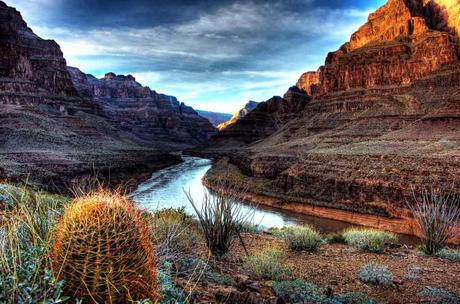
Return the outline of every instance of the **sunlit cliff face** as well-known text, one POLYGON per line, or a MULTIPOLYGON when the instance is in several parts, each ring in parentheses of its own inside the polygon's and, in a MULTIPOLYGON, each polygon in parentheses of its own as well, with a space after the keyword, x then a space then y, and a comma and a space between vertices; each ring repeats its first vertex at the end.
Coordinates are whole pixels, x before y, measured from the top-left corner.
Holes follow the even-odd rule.
POLYGON ((460 35, 460 0, 433 0, 434 2, 444 9, 447 14, 449 27, 450 27, 456 30, 457 35, 460 35))

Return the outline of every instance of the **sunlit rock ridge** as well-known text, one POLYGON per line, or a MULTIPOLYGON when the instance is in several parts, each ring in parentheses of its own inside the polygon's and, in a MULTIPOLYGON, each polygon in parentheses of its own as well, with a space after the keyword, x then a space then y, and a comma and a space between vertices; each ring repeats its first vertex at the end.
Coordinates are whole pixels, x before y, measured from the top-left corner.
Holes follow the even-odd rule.
POLYGON ((433 187, 455 185, 460 186, 460 71, 458 25, 458 13, 460 6, 459 1, 414 1, 390 0, 381 8, 369 16, 368 22, 359 28, 339 50, 328 54, 324 65, 317 70, 303 74, 294 88, 289 89, 284 98, 276 97, 260 104, 242 119, 219 133, 209 151, 227 156, 229 161, 224 170, 216 168, 215 172, 237 169, 254 184, 252 192, 267 199, 257 201, 300 212, 319 213, 323 216, 359 223, 363 219, 352 215, 357 213, 366 214, 363 224, 413 234, 415 227, 407 216, 406 203, 412 196, 412 189, 419 192, 426 184, 433 187), (339 211, 322 211, 311 206, 331 207, 339 211))

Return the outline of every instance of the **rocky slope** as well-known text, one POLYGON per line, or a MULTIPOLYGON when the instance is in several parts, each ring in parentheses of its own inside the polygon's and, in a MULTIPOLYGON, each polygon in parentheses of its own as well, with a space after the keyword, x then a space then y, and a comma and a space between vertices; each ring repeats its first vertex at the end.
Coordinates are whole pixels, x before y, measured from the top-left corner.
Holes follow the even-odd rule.
POLYGON ((75 87, 62 53, 56 42, 42 39, 32 32, 17 11, 0 1, 0 177, 15 180, 26 180, 30 183, 62 189, 76 176, 99 174, 108 177, 113 181, 133 173, 139 175, 178 162, 179 157, 165 153, 173 149, 192 145, 204 140, 213 129, 208 121, 201 118, 192 110, 171 97, 158 94, 137 84, 131 76, 119 77, 111 74, 101 81, 82 74, 75 87))
POLYGON ((244 105, 241 109, 228 119, 220 124, 216 127, 220 130, 222 130, 230 126, 235 124, 238 120, 242 119, 245 116, 251 111, 257 107, 258 103, 254 101, 250 101, 244 105))
POLYGON ((98 79, 91 75, 85 74, 78 69, 73 67, 68 68, 73 83, 82 97, 88 97, 96 103, 99 110, 99 114, 114 126, 128 133, 133 140, 144 146, 165 147, 172 149, 185 148, 206 142, 210 136, 215 133, 215 129, 207 119, 199 116, 197 112, 179 101, 174 97, 158 93, 138 83, 132 75, 117 75, 108 72, 103 78, 98 79))
POLYGON ((196 110, 197 113, 201 116, 209 120, 214 127, 216 127, 220 124, 225 122, 229 120, 232 116, 231 114, 214 112, 201 110, 196 110))
MULTIPOLYGON (((460 188, 460 83, 459 38, 449 25, 458 20, 449 11, 457 11, 460 3, 447 7, 432 1, 414 1, 390 0, 386 5, 370 16, 368 21, 339 50, 328 55, 324 66, 317 71, 302 75, 297 85, 311 100, 306 100, 302 110, 288 106, 292 101, 292 94, 278 99, 277 103, 286 107, 291 117, 278 128, 273 128, 261 136, 243 136, 239 134, 252 134, 260 119, 259 107, 229 129, 222 131, 211 151, 229 156, 229 162, 219 162, 208 177, 209 183, 225 175, 223 169, 238 170, 238 181, 248 178, 252 181, 254 194, 272 198, 264 201, 279 207, 343 220, 357 221, 352 214, 360 213, 365 215, 365 224, 393 230, 403 228, 406 233, 417 232, 405 209, 407 200, 411 200, 413 186, 417 192, 424 186, 444 186, 455 182, 460 188), (223 147, 222 143, 231 141, 247 143, 236 150, 223 147), (318 206, 343 210, 348 212, 325 211, 318 206), (382 220, 375 215, 396 221, 382 220)), ((265 116, 265 120, 276 119, 282 112, 276 111, 265 116)), ((272 99, 264 104, 272 104, 272 99)))

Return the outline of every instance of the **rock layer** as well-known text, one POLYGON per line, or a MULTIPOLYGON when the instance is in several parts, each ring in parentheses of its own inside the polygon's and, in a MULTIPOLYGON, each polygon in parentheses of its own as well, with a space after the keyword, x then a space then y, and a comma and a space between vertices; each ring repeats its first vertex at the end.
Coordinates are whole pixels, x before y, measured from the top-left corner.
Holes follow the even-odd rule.
MULTIPOLYGON (((458 39, 448 27, 439 26, 438 15, 429 15, 433 10, 423 1, 390 0, 385 6, 370 16, 369 21, 339 51, 329 54, 324 67, 320 69, 320 90, 313 91, 311 100, 305 102, 303 110, 288 105, 294 97, 292 89, 283 99, 277 98, 277 104, 283 105, 267 115, 272 119, 287 111, 292 114, 279 127, 251 138, 240 134, 252 134, 259 124, 258 108, 228 130, 223 133, 209 152, 229 156, 229 166, 235 166, 243 176, 234 180, 218 173, 214 178, 223 178, 232 183, 246 177, 254 183, 250 188, 254 195, 276 198, 282 209, 288 204, 325 207, 395 219, 406 217, 406 203, 412 199, 412 188, 416 193, 424 187, 447 187, 453 183, 460 189, 460 67, 458 52, 458 39), (243 141, 237 150, 223 147, 222 142, 243 141)), ((303 75, 298 84, 305 93, 316 80, 313 73, 303 75)), ((379 221, 362 223, 379 227, 379 221)), ((341 220, 349 220, 344 212, 341 220)))
POLYGON ((185 147, 204 143, 215 133, 215 129, 208 120, 198 115, 196 111, 180 102, 174 97, 158 93, 138 83, 132 75, 117 75, 108 72, 102 79, 98 79, 91 75, 86 75, 76 68, 69 67, 69 71, 73 82, 81 95, 91 98, 99 107, 99 114, 116 127, 130 134, 134 140, 145 146, 159 146, 160 144, 173 147, 181 145, 185 147))
POLYGON ((188 147, 204 140, 213 129, 208 121, 200 117, 190 108, 171 97, 159 94, 139 85, 132 76, 117 76, 109 73, 102 81, 79 72, 71 74, 78 78, 73 83, 60 48, 55 41, 41 39, 27 27, 19 12, 0 1, 0 178, 22 181, 26 180, 30 184, 48 187, 53 190, 65 191, 72 179, 79 176, 98 175, 102 178, 106 177, 112 181, 126 180, 132 175, 138 176, 180 161, 180 157, 168 154, 172 150, 188 147))

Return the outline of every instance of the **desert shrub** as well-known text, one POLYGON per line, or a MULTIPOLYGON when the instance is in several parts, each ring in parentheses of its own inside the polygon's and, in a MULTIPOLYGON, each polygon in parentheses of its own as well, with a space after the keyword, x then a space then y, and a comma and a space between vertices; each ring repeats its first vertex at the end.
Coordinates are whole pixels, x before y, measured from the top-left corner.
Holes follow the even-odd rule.
POLYGON ((346 242, 344 237, 342 233, 332 233, 326 236, 326 242, 329 244, 345 244, 346 242))
POLYGON ((164 262, 158 269, 158 283, 161 295, 160 299, 158 303, 161 304, 179 304, 186 303, 187 297, 183 290, 177 287, 173 281, 171 272, 172 264, 168 262, 164 262))
POLYGON ((42 246, 38 247, 33 246, 22 250, 20 256, 14 256, 10 255, 0 258, 0 303, 63 303, 69 298, 64 296, 62 288, 64 282, 55 279, 51 270, 47 268, 46 254, 47 255, 46 249, 42 246))
POLYGON ((376 300, 368 296, 367 294, 359 292, 351 292, 349 293, 339 294, 334 297, 335 300, 341 304, 377 304, 376 300))
POLYGON ((387 242, 392 242, 396 241, 396 236, 389 232, 374 229, 366 228, 351 228, 342 233, 346 243, 352 246, 361 250, 373 252, 383 252, 387 242))
POLYGON ((436 256, 453 261, 458 262, 460 262, 460 250, 452 249, 448 248, 444 248, 442 249, 436 253, 436 256))
POLYGON ((423 236, 423 243, 422 250, 427 254, 432 255, 442 249, 451 235, 453 228, 457 225, 460 218, 460 194, 456 193, 454 189, 450 190, 446 189, 424 189, 419 195, 413 190, 413 200, 408 206, 421 229, 423 236))
POLYGON ((320 235, 316 230, 309 226, 295 226, 290 226, 284 227, 275 231, 275 235, 277 235, 284 239, 288 246, 291 250, 300 251, 306 250, 307 251, 316 251, 322 242, 322 239, 320 235))
POLYGON ((288 303, 307 303, 330 304, 339 304, 342 303, 332 298, 328 298, 324 293, 324 291, 320 289, 315 285, 302 279, 298 279, 291 281, 279 281, 273 282, 273 288, 276 295, 284 300, 288 303))
POLYGON ((378 285, 389 286, 393 286, 393 275, 391 271, 385 266, 374 263, 370 263, 360 268, 358 275, 359 279, 364 282, 378 285))
POLYGON ((154 212, 151 217, 151 225, 153 241, 156 246, 156 254, 166 259, 174 258, 192 250, 195 246, 199 237, 197 222, 194 218, 186 213, 184 208, 179 208, 175 209, 172 208, 168 209, 164 209, 154 212))
POLYGON ((5 209, 0 208, 0 303, 52 303, 67 299, 62 293, 62 282, 54 279, 47 251, 47 247, 51 233, 57 218, 61 214, 67 199, 62 197, 32 192, 25 187, 18 190, 21 194, 13 197, 11 208, 5 209))
POLYGON ((226 193, 222 190, 211 192, 205 189, 201 209, 199 209, 190 192, 185 192, 196 213, 201 227, 203 231, 207 246, 212 255, 217 257, 221 257, 227 254, 236 236, 240 236, 241 230, 250 220, 253 212, 245 212, 242 206, 233 194, 237 193, 237 189, 229 189, 222 185, 217 185, 218 189, 226 189, 226 193))
POLYGON ((418 295, 424 303, 439 304, 460 304, 460 299, 455 295, 444 289, 440 288, 429 287, 425 287, 422 291, 418 293, 418 295))
POLYGON ((24 191, 20 188, 19 187, 8 184, 3 183, 1 184, 0 185, 0 210, 9 210, 11 209, 18 204, 25 201, 28 197, 28 191, 24 191))
POLYGON ((211 271, 206 276, 207 280, 216 284, 223 286, 236 286, 236 281, 230 275, 224 274, 219 273, 211 271))
POLYGON ((277 280, 281 280, 286 278, 291 275, 291 269, 283 265, 282 261, 284 257, 284 252, 279 249, 265 249, 259 253, 259 254, 247 257, 244 262, 244 266, 252 272, 254 276, 260 279, 277 280))
POLYGON ((154 302, 157 298, 156 271, 155 255, 151 241, 149 228, 134 205, 121 195, 100 190, 96 193, 80 197, 65 209, 64 213, 57 226, 52 247, 51 261, 57 280, 65 280, 64 289, 67 294, 87 302, 100 302, 125 303, 135 300, 149 299, 154 302))

